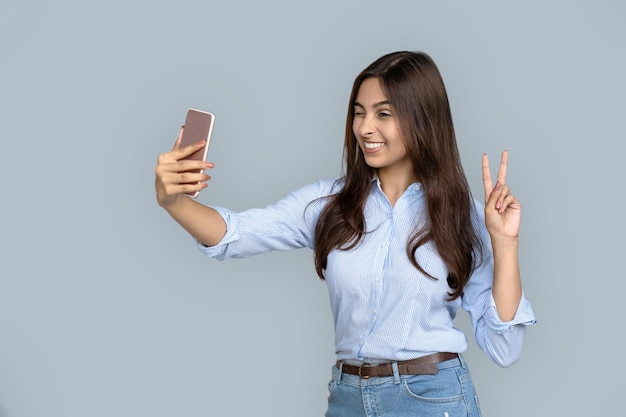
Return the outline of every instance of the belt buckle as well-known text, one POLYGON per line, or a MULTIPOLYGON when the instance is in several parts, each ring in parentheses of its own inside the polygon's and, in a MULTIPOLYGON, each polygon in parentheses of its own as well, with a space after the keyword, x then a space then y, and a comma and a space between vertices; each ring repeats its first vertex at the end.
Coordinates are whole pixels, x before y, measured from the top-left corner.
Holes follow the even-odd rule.
POLYGON ((362 372, 363 365, 360 365, 358 369, 358 376, 362 379, 368 379, 372 376, 370 375, 363 375, 362 372))

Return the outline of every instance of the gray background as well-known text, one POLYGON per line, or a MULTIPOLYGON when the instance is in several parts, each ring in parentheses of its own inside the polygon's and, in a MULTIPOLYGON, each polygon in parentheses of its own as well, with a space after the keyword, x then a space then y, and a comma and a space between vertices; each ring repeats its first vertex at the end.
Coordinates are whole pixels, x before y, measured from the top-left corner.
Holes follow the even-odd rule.
MULTIPOLYGON (((105 2, 0 0, 0 181, 0 417, 199 416, 322 416, 333 355, 332 326, 325 286, 314 275, 310 251, 275 253, 245 260, 219 262, 203 258, 189 238, 154 202, 153 173, 157 155, 170 149, 188 106, 211 110, 218 116, 209 158, 216 163, 210 187, 198 200, 237 209, 266 205, 308 182, 339 175, 345 110, 352 79, 362 68, 384 53, 400 49, 425 50, 437 61, 448 89, 463 160, 475 196, 481 197, 480 154, 488 151, 494 168, 500 150, 510 149, 509 184, 525 206, 521 246, 525 290, 540 320, 528 333, 523 359, 510 369, 497 368, 472 344, 468 354, 485 416, 626 416, 622 402, 624 365, 621 315, 624 290, 623 131, 626 90, 626 1, 373 1, 248 2, 115 0, 105 2)), ((467 329, 466 313, 460 313, 459 326, 467 329)))

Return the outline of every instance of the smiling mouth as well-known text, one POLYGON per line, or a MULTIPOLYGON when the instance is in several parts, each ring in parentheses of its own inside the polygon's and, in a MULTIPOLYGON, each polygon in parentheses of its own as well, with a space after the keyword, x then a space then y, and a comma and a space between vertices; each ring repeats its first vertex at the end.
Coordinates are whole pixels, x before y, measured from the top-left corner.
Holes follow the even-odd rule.
POLYGON ((367 149, 374 149, 379 148, 384 146, 384 143, 378 142, 364 142, 364 147, 367 149))

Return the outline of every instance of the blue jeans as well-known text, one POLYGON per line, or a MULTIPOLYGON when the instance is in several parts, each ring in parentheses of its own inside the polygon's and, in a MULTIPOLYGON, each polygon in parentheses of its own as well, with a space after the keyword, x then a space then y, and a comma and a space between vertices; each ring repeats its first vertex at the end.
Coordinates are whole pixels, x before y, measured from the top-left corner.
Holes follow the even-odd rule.
POLYGON ((438 363, 439 372, 435 375, 398 375, 397 366, 394 366, 394 376, 362 379, 358 376, 344 373, 335 365, 332 370, 332 379, 329 383, 328 407, 326 417, 445 417, 477 417, 481 416, 477 397, 469 369, 463 357, 438 363))

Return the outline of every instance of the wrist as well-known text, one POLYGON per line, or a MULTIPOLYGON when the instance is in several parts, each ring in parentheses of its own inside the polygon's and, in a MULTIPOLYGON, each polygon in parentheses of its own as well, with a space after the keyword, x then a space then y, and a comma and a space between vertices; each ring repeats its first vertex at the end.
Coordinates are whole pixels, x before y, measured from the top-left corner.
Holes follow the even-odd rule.
POLYGON ((178 197, 180 196, 178 194, 174 195, 157 198, 157 204, 164 209, 169 212, 176 204, 179 200, 178 197))
POLYGON ((517 251, 519 244, 519 238, 516 236, 513 237, 509 236, 491 236, 491 240, 492 246, 494 251, 498 250, 513 250, 517 251))

